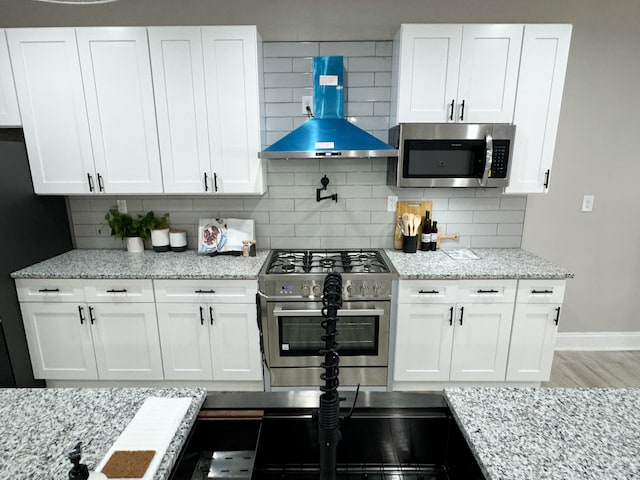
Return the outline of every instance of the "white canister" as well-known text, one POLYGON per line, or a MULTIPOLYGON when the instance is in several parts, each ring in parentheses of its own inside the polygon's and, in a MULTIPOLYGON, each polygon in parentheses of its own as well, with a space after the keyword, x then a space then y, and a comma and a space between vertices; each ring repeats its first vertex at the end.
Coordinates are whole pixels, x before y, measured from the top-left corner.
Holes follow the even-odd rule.
POLYGON ((172 230, 169 233, 170 245, 171 251, 182 252, 187 249, 187 238, 186 231, 182 230, 172 230))
POLYGON ((126 240, 127 251, 130 253, 139 253, 144 251, 144 245, 143 241, 141 237, 127 237, 126 240))
POLYGON ((154 251, 159 252, 166 252, 170 250, 170 228, 164 228, 162 229, 155 229, 151 231, 151 238, 152 244, 154 251))

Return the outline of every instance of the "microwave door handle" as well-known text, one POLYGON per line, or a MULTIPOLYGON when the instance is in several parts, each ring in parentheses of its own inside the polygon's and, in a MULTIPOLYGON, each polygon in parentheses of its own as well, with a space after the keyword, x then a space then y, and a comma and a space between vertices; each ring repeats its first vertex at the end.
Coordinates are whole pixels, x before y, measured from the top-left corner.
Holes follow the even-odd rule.
MULTIPOLYGON (((274 315, 279 316, 315 316, 322 317, 322 309, 284 309, 277 307, 273 311, 274 315)), ((356 309, 352 310, 348 309, 338 310, 338 317, 342 315, 349 316, 379 316, 384 314, 384 309, 356 309)))
POLYGON ((485 159, 485 163, 483 175, 481 179, 479 179, 480 185, 483 187, 487 185, 487 181, 491 170, 492 165, 493 151, 493 140, 491 134, 487 134, 485 141, 486 148, 485 159))

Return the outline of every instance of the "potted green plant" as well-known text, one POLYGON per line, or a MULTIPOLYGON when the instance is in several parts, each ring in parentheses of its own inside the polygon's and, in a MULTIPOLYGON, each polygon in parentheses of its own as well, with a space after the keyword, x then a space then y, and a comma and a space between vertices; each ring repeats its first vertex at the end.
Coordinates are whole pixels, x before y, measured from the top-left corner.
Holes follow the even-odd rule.
POLYGON ((111 235, 117 238, 120 238, 127 241, 127 251, 132 252, 142 252, 144 248, 143 240, 150 238, 152 229, 163 222, 167 223, 168 217, 168 213, 161 217, 156 217, 152 210, 144 215, 137 214, 135 217, 127 213, 122 213, 116 208, 111 208, 105 216, 105 219, 111 229, 111 235))

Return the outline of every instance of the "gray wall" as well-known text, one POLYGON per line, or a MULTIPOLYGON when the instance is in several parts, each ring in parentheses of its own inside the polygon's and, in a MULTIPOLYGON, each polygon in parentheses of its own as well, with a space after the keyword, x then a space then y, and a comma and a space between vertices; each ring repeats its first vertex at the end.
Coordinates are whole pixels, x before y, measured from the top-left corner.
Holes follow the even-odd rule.
POLYGON ((637 313, 640 309, 640 229, 635 222, 638 200, 636 181, 640 172, 636 146, 640 140, 640 129, 635 118, 640 108, 640 59, 638 55, 640 4, 637 0, 619 0, 604 3, 594 0, 543 0, 536 2, 517 0, 488 0, 481 2, 457 0, 406 0, 399 2, 380 0, 322 1, 300 0, 215 2, 204 0, 122 0, 112 4, 90 7, 72 7, 41 4, 35 1, 5 0, 1 5, 0 26, 180 24, 256 24, 265 41, 390 40, 401 22, 491 22, 572 23, 574 28, 550 194, 528 196, 522 247, 569 267, 577 276, 569 282, 561 331, 639 331, 637 313), (589 214, 579 212, 582 194, 596 194, 594 211, 589 214))

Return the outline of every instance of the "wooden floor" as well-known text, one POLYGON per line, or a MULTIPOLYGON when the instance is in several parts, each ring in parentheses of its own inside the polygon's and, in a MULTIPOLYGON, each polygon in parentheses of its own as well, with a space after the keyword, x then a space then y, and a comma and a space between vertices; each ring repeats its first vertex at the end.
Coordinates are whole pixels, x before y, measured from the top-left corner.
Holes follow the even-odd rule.
POLYGON ((554 353, 554 358, 550 381, 542 383, 542 387, 627 387, 640 388, 640 351, 559 351, 554 353))

